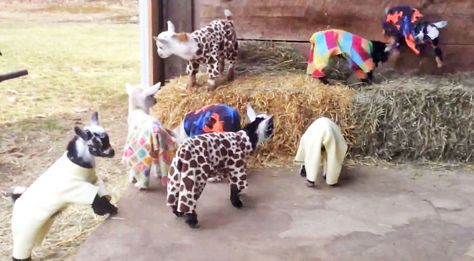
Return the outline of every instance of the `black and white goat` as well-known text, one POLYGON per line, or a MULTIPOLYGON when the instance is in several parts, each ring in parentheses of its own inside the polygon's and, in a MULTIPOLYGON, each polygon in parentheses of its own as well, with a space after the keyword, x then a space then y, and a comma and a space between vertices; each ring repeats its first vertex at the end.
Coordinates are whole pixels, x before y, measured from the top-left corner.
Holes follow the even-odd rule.
POLYGON ((172 162, 169 173, 169 181, 167 189, 167 205, 171 207, 175 215, 179 217, 184 215, 186 223, 192 228, 196 228, 198 223, 197 215, 195 211, 197 202, 209 178, 216 176, 224 176, 228 178, 230 185, 230 200, 233 206, 240 209, 243 205, 240 199, 239 193, 247 187, 246 159, 250 154, 256 150, 258 145, 273 136, 273 116, 263 115, 256 115, 254 112, 251 118, 251 122, 238 132, 218 132, 203 134, 187 139, 179 148, 172 162))
POLYGON ((76 134, 69 143, 66 152, 24 191, 13 190, 12 198, 16 200, 14 204, 11 223, 13 238, 13 248, 12 261, 31 260, 31 253, 34 246, 41 244, 54 220, 55 215, 72 203, 90 205, 97 215, 116 214, 118 209, 109 202, 110 198, 105 190, 103 183, 97 176, 95 170, 95 157, 113 158, 115 150, 111 147, 107 132, 99 124, 97 111, 92 116, 91 124, 82 129, 76 126, 74 130, 76 134))
POLYGON ((422 46, 430 45, 434 49, 437 66, 439 68, 443 68, 443 55, 439 45, 440 29, 444 28, 448 25, 447 21, 430 22, 421 20, 423 18, 423 14, 417 9, 406 5, 385 8, 385 19, 382 25, 384 36, 390 39, 392 46, 398 48, 404 43, 417 55, 419 55, 422 46))

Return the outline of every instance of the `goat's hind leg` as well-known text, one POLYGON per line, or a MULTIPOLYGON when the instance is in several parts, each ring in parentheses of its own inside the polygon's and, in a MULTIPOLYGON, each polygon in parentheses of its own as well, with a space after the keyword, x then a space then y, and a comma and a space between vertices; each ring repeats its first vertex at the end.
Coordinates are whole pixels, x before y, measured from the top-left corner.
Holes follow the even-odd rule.
POLYGON ((211 63, 208 64, 207 73, 208 71, 208 88, 210 91, 214 90, 217 86, 218 85, 216 81, 217 81, 220 74, 219 73, 219 61, 216 60, 211 63))
POLYGON ((431 45, 433 48, 435 53, 435 57, 438 69, 443 67, 443 59, 442 52, 439 46, 438 47, 439 42, 439 38, 437 38, 431 41, 431 45))
POLYGON ((179 185, 180 187, 179 182, 175 181, 175 176, 180 174, 177 174, 174 166, 172 165, 170 168, 170 177, 169 181, 167 185, 167 205, 171 207, 172 209, 173 214, 177 216, 178 217, 182 217, 184 213, 178 212, 178 200, 180 195, 179 190, 180 190, 179 185))

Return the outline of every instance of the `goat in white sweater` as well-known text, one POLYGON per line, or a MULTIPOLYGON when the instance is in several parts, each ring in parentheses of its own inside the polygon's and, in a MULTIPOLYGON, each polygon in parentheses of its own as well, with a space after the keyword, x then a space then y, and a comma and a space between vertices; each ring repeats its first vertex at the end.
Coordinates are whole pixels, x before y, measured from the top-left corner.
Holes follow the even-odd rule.
POLYGON ((325 178, 328 185, 333 185, 337 183, 339 178, 342 166, 347 150, 347 144, 339 127, 332 121, 325 117, 321 117, 312 123, 301 138, 299 147, 295 159, 295 161, 303 164, 300 171, 300 175, 307 178, 307 186, 313 186, 320 173, 320 165, 322 162, 324 171, 323 177, 325 178))
POLYGON ((34 246, 41 244, 57 214, 68 205, 73 203, 80 204, 90 204, 97 215, 117 214, 117 208, 109 202, 110 197, 106 192, 102 182, 95 174, 95 157, 105 157, 110 158, 114 156, 114 151, 109 142, 109 137, 103 128, 98 125, 98 114, 94 112, 91 124, 83 129, 75 127, 76 136, 69 142, 66 152, 44 173, 29 186, 20 196, 15 191, 11 198, 17 198, 14 205, 11 224, 13 237, 13 261, 31 260, 31 252, 34 246))

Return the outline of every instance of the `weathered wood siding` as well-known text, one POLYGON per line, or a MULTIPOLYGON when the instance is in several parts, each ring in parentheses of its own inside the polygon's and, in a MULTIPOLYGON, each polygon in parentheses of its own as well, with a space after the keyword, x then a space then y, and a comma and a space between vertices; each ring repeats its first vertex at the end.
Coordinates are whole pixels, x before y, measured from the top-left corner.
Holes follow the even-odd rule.
MULTIPOLYGON (((224 17, 223 10, 228 7, 233 13, 239 39, 276 40, 306 42, 313 32, 330 28, 339 28, 372 39, 382 40, 381 25, 385 7, 407 4, 420 8, 426 19, 431 21, 448 20, 448 27, 442 30, 441 45, 445 55, 446 71, 469 70, 474 69, 474 8, 474 0, 426 0, 422 1, 410 0, 400 1, 362 0, 264 0, 260 1, 238 0, 199 0, 194 2, 198 6, 196 16, 199 25, 203 25, 214 19, 224 17)), ((413 68, 413 62, 418 63, 414 54, 405 51, 402 55, 402 68, 406 66, 413 68)), ((428 61, 423 63, 423 66, 434 67, 434 60, 422 59, 428 61)))

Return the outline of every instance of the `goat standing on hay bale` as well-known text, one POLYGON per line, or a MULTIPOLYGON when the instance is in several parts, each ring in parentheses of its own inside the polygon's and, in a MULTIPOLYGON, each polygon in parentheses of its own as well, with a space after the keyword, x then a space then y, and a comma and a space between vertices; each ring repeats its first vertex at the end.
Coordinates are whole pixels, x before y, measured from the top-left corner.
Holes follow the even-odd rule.
POLYGON ((230 200, 233 206, 237 208, 241 208, 242 204, 239 193, 248 186, 247 179, 245 159, 255 150, 259 144, 268 139, 273 135, 273 117, 266 115, 257 115, 254 113, 250 116, 251 122, 244 127, 241 131, 235 132, 208 133, 187 139, 180 147, 172 163, 169 173, 170 177, 167 189, 167 205, 171 207, 175 215, 179 217, 184 215, 186 223, 192 228, 196 228, 198 223, 197 215, 195 211, 196 204, 207 182, 208 178, 215 176, 224 176, 229 178, 230 186, 230 200))
POLYGON ((431 22, 425 22, 419 21, 423 16, 421 12, 417 9, 409 6, 396 6, 398 7, 386 8, 385 13, 385 19, 382 26, 384 36, 390 38, 392 44, 398 48, 399 48, 403 42, 418 56, 420 53, 420 45, 430 44, 434 50, 437 67, 442 69, 443 61, 442 52, 438 45, 439 43, 439 37, 440 33, 439 30, 447 26, 447 21, 431 22))
POLYGON ((135 183, 135 186, 141 189, 147 189, 149 185, 149 177, 151 171, 162 179, 162 184, 166 186, 168 169, 176 149, 176 143, 172 131, 163 128, 160 122, 149 114, 149 109, 157 103, 156 99, 154 96, 160 88, 161 84, 159 83, 150 87, 134 87, 128 84, 126 86, 126 90, 129 96, 128 135, 123 154, 122 161, 129 167, 129 177, 130 181, 135 183))
POLYGON ((357 35, 342 30, 332 29, 314 33, 310 39, 311 47, 308 59, 307 73, 318 79, 325 84, 329 83, 323 71, 328 64, 331 57, 341 55, 346 59, 358 78, 365 82, 371 81, 374 78, 372 72, 379 62, 385 62, 388 60, 391 48, 385 43, 378 41, 365 39, 357 35))
POLYGON ((109 202, 110 198, 107 194, 101 180, 96 176, 95 167, 95 157, 103 157, 110 158, 114 157, 114 151, 110 144, 108 135, 98 122, 98 113, 93 113, 91 124, 82 129, 75 126, 75 137, 69 142, 66 152, 44 173, 29 186, 24 192, 13 190, 12 199, 18 198, 14 204, 12 216, 13 252, 13 260, 31 260, 31 252, 34 246, 41 244, 50 227, 54 221, 55 216, 68 205, 74 203, 87 205, 91 204, 94 212, 99 215, 116 214, 118 209, 109 202))
POLYGON ((234 27, 232 20, 232 14, 227 8, 224 12, 226 20, 214 20, 208 25, 191 33, 176 33, 175 28, 172 22, 168 20, 168 31, 161 32, 158 36, 154 38, 156 42, 158 55, 162 58, 166 58, 174 54, 184 59, 189 61, 186 71, 190 76, 188 87, 197 87, 196 76, 199 69, 199 65, 203 63, 207 63, 207 72, 209 76, 208 82, 209 90, 214 90, 217 86, 216 80, 224 70, 225 62, 226 58, 230 63, 228 71, 228 81, 234 80, 234 67, 236 62, 238 50, 238 44, 234 27))
POLYGON ((347 150, 347 144, 339 127, 332 121, 325 117, 321 117, 312 123, 301 138, 299 147, 294 161, 303 163, 300 172, 301 177, 306 177, 308 186, 313 187, 320 173, 320 165, 322 160, 323 166, 323 175, 328 185, 333 185, 337 184, 347 150))

